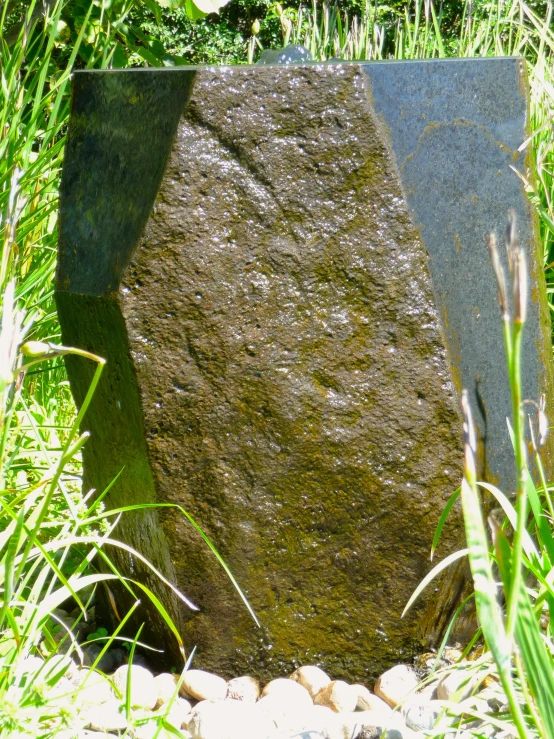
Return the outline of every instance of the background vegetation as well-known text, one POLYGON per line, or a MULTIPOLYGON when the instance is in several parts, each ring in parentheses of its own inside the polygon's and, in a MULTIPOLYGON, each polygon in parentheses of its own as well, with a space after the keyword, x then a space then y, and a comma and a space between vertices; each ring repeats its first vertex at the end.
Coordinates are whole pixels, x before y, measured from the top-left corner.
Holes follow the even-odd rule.
MULTIPOLYGON (((0 101, 0 270, 1 320, 0 343, 0 708, 0 735, 51 736, 70 718, 46 703, 38 687, 44 677, 53 682, 64 670, 41 670, 30 680, 22 678, 21 665, 36 653, 51 657, 57 644, 52 633, 52 611, 69 597, 83 619, 92 585, 103 578, 93 568, 116 521, 96 502, 80 493, 80 449, 87 439, 80 437, 63 367, 57 320, 52 295, 56 256, 58 190, 68 116, 70 74, 73 69, 146 65, 168 66, 192 63, 242 63, 257 58, 262 49, 292 42, 306 44, 314 58, 377 59, 518 54, 527 58, 531 91, 531 136, 524 144, 536 160, 537 180, 524 183, 538 210, 548 288, 554 295, 554 112, 552 3, 535 0, 457 0, 434 4, 429 0, 392 0, 388 3, 350 0, 337 6, 318 3, 300 8, 294 2, 273 3, 268 0, 232 0, 217 14, 201 15, 215 7, 206 0, 98 0, 5 1, 0 7, 0 68, 2 91, 0 101)), ((521 506, 511 515, 518 534, 514 567, 531 569, 541 586, 531 591, 524 617, 538 621, 554 602, 550 573, 554 552, 550 528, 554 510, 544 485, 531 494, 533 516, 529 524, 521 506), (533 536, 533 550, 522 531, 528 525, 533 536)), ((529 721, 542 736, 552 736, 554 722, 540 720, 541 705, 534 702, 536 672, 522 669, 511 684, 513 694, 524 688, 533 710, 514 715, 521 735, 529 721)), ((509 592, 515 571, 503 568, 509 604, 518 601, 509 592)), ((509 637, 522 631, 515 610, 508 625, 509 637)), ((474 480, 468 479, 466 499, 476 500, 474 480)), ((481 562, 484 558, 482 535, 479 541, 481 562)), ((509 544, 497 536, 504 553, 509 544)), ((551 640, 550 626, 541 638, 551 640)), ((500 650, 506 663, 506 644, 500 650)), ((548 655, 542 661, 551 670, 548 655)))

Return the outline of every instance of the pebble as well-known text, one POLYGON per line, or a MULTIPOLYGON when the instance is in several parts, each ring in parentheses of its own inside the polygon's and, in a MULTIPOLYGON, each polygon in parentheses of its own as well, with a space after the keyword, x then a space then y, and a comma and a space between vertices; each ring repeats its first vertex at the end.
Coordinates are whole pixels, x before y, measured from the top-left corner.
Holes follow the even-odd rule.
POLYGON ((119 735, 102 731, 101 732, 85 729, 75 731, 73 727, 72 729, 63 730, 57 733, 56 734, 56 739, 119 739, 119 735))
POLYGON ((128 726, 127 718, 120 711, 120 703, 117 699, 112 699, 99 706, 91 706, 87 712, 87 727, 97 731, 125 731, 128 726))
POLYGON ((159 725, 157 721, 149 721, 149 722, 137 725, 133 728, 133 735, 134 739, 176 739, 175 733, 164 727, 159 728, 159 725))
POLYGON ((167 714, 162 711, 160 712, 166 716, 166 721, 176 728, 179 729, 186 728, 190 719, 192 708, 189 701, 178 697, 171 705, 167 714))
POLYGON ((414 730, 429 730, 433 728, 438 718, 444 711, 444 707, 441 701, 430 700, 425 702, 410 702, 404 705, 402 709, 402 715, 408 727, 414 730))
POLYGON ((193 710, 191 719, 188 723, 188 729, 193 739, 264 739, 276 735, 276 725, 256 706, 242 701, 204 700, 197 704, 193 710))
MULTIPOLYGON (((338 717, 340 721, 340 733, 337 739, 349 739, 354 738, 362 734, 370 734, 377 731, 379 738, 386 730, 385 737, 392 739, 396 736, 399 739, 413 738, 414 732, 408 728, 398 714, 393 713, 389 710, 386 714, 381 711, 369 711, 341 714, 338 717)), ((335 739, 335 737, 329 737, 329 739, 335 739)))
POLYGON ((130 706, 148 709, 154 709, 157 704, 158 698, 158 692, 155 680, 151 672, 143 667, 134 664, 132 665, 124 665, 118 668, 113 676, 113 681, 116 688, 120 693, 125 701, 128 682, 130 686, 130 706))
POLYGON ((230 680, 227 684, 227 688, 226 699, 244 701, 250 703, 255 703, 259 698, 261 690, 260 684, 258 680, 250 676, 241 676, 230 680))
POLYGON ((289 735, 297 733, 309 728, 313 728, 311 713, 314 707, 308 694, 306 694, 310 702, 309 705, 305 703, 297 698, 291 700, 287 698, 283 699, 282 695, 275 693, 271 693, 264 696, 256 703, 255 708, 264 714, 276 727, 280 731, 289 735))
POLYGON ((503 708, 507 703, 507 698, 501 686, 497 684, 495 688, 488 687, 478 693, 478 697, 487 702, 489 709, 495 712, 500 712, 504 710, 503 708))
POLYGON ((109 701, 115 697, 111 684, 107 677, 97 672, 86 669, 81 669, 71 683, 77 688, 75 695, 75 703, 78 705, 101 705, 109 701))
POLYGON ((158 708, 164 704, 166 704, 174 698, 176 692, 177 684, 174 674, 168 673, 161 673, 153 679, 156 685, 157 695, 157 702, 155 707, 158 708))
POLYGON ((474 691, 478 683, 478 679, 465 669, 456 669, 442 677, 437 686, 437 698, 441 700, 449 700, 456 699, 462 701, 469 697, 474 691))
POLYGON ((322 706, 314 705, 307 714, 308 718, 306 724, 307 730, 326 734, 337 722, 337 715, 330 708, 322 706))
MULTIPOLYGON (((121 648, 115 648, 106 651, 99 660, 95 668, 105 673, 113 672, 124 663, 126 656, 125 650, 121 648)), ((99 644, 93 643, 83 649, 84 657, 83 662, 85 666, 92 666, 102 651, 103 647, 99 644)))
POLYGON ((357 700, 356 709, 362 711, 373 710, 392 711, 391 707, 384 701, 374 694, 370 692, 368 688, 362 685, 354 684, 352 687, 356 690, 357 696, 357 700))
POLYGON ((288 678, 277 678, 266 684, 261 693, 262 697, 260 700, 267 696, 275 696, 284 703, 287 702, 292 702, 300 706, 308 707, 314 704, 307 689, 298 683, 288 678))
POLYGON ((56 654, 49 658, 45 666, 45 674, 49 680, 55 675, 61 672, 66 680, 74 680, 78 673, 78 669, 74 660, 70 657, 66 655, 58 655, 56 654))
POLYGON ((384 673, 377 681, 374 688, 375 694, 386 702, 390 707, 395 708, 401 704, 411 694, 415 692, 419 681, 416 672, 410 667, 406 665, 397 665, 384 673))
POLYGON ((182 687, 187 694, 200 701, 208 700, 212 701, 217 700, 222 700, 226 697, 227 691, 227 682, 221 677, 209 672, 198 669, 190 669, 183 675, 182 687))
POLYGON ((35 673, 39 673, 38 680, 43 681, 45 676, 45 661, 38 657, 30 656, 18 661, 15 673, 15 679, 17 684, 21 687, 25 687, 28 681, 34 678, 35 673))
POLYGON ((331 682, 317 693, 314 699, 315 705, 327 706, 337 713, 348 712, 352 712, 356 709, 358 700, 358 691, 352 686, 341 680, 331 681, 331 682))
POLYGON ((322 689, 328 686, 332 679, 318 666, 308 665, 299 667, 290 677, 292 680, 296 681, 307 690, 312 698, 322 689))
MULTIPOLYGON (((304 665, 287 677, 275 678, 262 687, 254 676, 244 675, 227 681, 215 674, 200 669, 189 670, 183 674, 179 694, 175 695, 179 677, 170 673, 161 673, 155 677, 150 670, 138 665, 120 665, 109 679, 100 673, 77 665, 68 655, 45 660, 35 657, 22 659, 17 672, 20 684, 13 689, 23 691, 29 678, 40 670, 40 682, 48 692, 50 706, 65 706, 72 715, 68 725, 73 727, 69 735, 64 729, 58 733, 61 739, 90 739, 120 736, 123 732, 132 739, 170 739, 179 733, 185 739, 382 739, 423 739, 428 732, 439 731, 448 739, 467 739, 476 731, 485 738, 512 739, 508 735, 500 737, 494 728, 471 715, 497 712, 505 708, 505 697, 498 682, 492 677, 476 692, 482 678, 472 673, 472 662, 458 662, 454 668, 450 662, 434 681, 418 690, 418 674, 408 665, 399 665, 385 672, 375 684, 375 694, 363 685, 333 679, 317 665, 304 665), (444 711, 444 699, 456 699, 466 715, 467 723, 459 731, 452 728, 444 711), (132 708, 129 722, 124 707, 129 676, 132 708), (45 679, 48 674, 59 675, 56 684, 49 688, 45 679)), ((461 657, 453 649, 448 660, 461 657)))

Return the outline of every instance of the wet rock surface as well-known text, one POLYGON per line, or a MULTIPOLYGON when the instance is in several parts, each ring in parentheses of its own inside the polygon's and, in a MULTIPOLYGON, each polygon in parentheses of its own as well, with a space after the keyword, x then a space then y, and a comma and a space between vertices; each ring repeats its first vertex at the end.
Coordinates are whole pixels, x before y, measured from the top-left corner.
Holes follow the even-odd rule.
MULTIPOLYGON (((198 616, 170 604, 187 643, 198 645, 199 666, 229 675, 256 669, 258 678, 293 669, 293 660, 320 661, 338 679, 367 678, 367 652, 377 673, 416 646, 418 631, 417 609, 400 621, 404 605, 428 567, 428 549, 438 514, 459 480, 461 455, 458 413, 424 249, 407 212, 395 159, 371 104, 370 81, 359 65, 199 70, 191 83, 191 98, 178 123, 159 187, 139 242, 109 268, 98 264, 88 279, 70 275, 66 255, 59 264, 58 301, 65 343, 85 346, 108 358, 107 370, 86 419, 93 436, 84 453, 88 484, 101 490, 124 465, 125 471, 109 494, 112 506, 155 500, 180 504, 200 522, 246 592, 264 627, 252 636, 252 622, 227 577, 186 519, 173 512, 122 521, 117 532, 153 561, 201 608, 198 616)), ((94 127, 94 103, 109 93, 98 76, 87 99, 75 97, 75 138, 82 123, 94 127)), ((88 372, 78 360, 67 363, 77 399, 83 395, 88 372)), ((124 202, 110 223, 118 223, 141 204, 124 202)), ((118 136, 119 159, 132 154, 118 136)), ((106 124, 101 120, 102 146, 106 146, 106 124)), ((132 94, 145 96, 145 81, 132 94)))

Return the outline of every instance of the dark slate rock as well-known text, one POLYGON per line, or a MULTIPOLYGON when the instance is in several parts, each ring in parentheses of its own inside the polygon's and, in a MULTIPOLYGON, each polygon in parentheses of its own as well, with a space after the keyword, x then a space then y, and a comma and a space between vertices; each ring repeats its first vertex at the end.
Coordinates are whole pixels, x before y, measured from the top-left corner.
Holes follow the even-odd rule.
MULTIPOLYGON (((527 137, 528 111, 527 84, 524 59, 442 60, 438 62, 373 64, 364 67, 370 77, 375 110, 386 121, 413 219, 427 249, 437 305, 447 337, 456 385, 470 392, 480 438, 482 475, 508 492, 515 488, 513 453, 506 422, 512 411, 504 359, 502 331, 495 282, 484 237, 490 231, 495 231, 502 246, 509 207, 517 212, 519 237, 526 248, 533 284, 530 294, 531 305, 524 338, 523 359, 524 398, 538 399, 541 393, 548 393, 549 416, 554 418, 552 380, 550 317, 542 273, 542 249, 533 222, 532 207, 525 197, 522 183, 512 167, 529 179, 532 175, 526 151, 518 151, 527 137)), ((550 443, 544 451, 546 467, 553 471, 552 447, 550 443)))
MULTIPOLYGON (((502 247, 508 207, 516 210, 519 236, 525 246, 531 275, 530 304, 522 351, 523 397, 537 400, 542 393, 546 394, 548 418, 554 418, 551 329, 542 266, 543 253, 531 206, 515 170, 531 180, 533 175, 527 151, 518 151, 528 136, 528 103, 525 61, 518 58, 499 58, 409 63, 369 64, 364 67, 370 78, 375 109, 386 123, 398 164, 412 217, 428 252, 436 303, 447 339, 454 381, 458 390, 468 389, 478 433, 480 477, 510 492, 515 488, 513 453, 506 420, 512 413, 495 280, 484 236, 494 230, 502 247)), ((440 615, 432 608, 423 631, 431 644, 447 626, 460 600, 460 580, 468 566, 463 560, 444 578, 440 600, 446 605, 440 615)), ((473 606, 468 607, 458 622, 456 638, 462 642, 471 637, 475 627, 473 606)), ((542 452, 549 480, 554 472, 552 437, 542 452)))
MULTIPOLYGON (((96 666, 97 669, 105 673, 109 673, 113 672, 125 662, 127 655, 126 651, 122 648, 115 648, 108 650, 104 653, 96 666)), ((103 648, 100 644, 93 643, 84 648, 87 664, 93 664, 101 652, 103 648)))

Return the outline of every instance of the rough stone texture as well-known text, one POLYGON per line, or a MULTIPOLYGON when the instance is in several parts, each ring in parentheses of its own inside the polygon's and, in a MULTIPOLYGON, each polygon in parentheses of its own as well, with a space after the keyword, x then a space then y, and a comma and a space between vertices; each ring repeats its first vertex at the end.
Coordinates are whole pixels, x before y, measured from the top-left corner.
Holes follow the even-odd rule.
MULTIPOLYGON (((265 677, 316 661, 339 678, 363 679, 410 655, 421 629, 417 610, 400 622, 403 605, 428 568, 427 555, 436 520, 460 475, 459 425, 447 354, 437 315, 425 250, 409 216, 400 180, 402 174, 412 215, 425 239, 437 243, 450 227, 439 221, 442 194, 433 177, 417 184, 418 141, 393 120, 400 115, 414 120, 418 109, 385 98, 387 69, 397 76, 396 65, 353 65, 76 74, 63 182, 57 296, 64 342, 96 351, 110 360, 85 424, 93 436, 84 453, 87 483, 100 490, 125 468, 109 495, 111 505, 158 501, 182 504, 206 530, 246 592, 264 627, 256 633, 241 601, 196 532, 175 509, 126 517, 118 533, 148 556, 202 609, 198 616, 171 600, 169 606, 188 644, 199 644, 195 664, 228 675, 246 672, 265 677), (388 135, 396 148, 406 138, 407 152, 397 150, 400 174, 388 143, 388 135), (423 189, 434 206, 427 209, 418 199, 423 189), (380 125, 375 110, 386 120, 388 132, 380 125)), ((78 404, 83 399, 93 368, 80 360, 67 359, 71 382, 78 404)), ((433 633, 437 612, 449 618, 460 594, 457 580, 455 590, 430 603, 426 624, 433 633)), ((468 150, 443 137, 439 142, 461 169, 468 150)), ((543 313, 532 307, 531 336, 547 336, 543 313)), ((507 206, 522 207, 520 184, 512 189, 519 202, 497 203, 496 223, 504 221, 507 206)), ((154 578, 135 561, 131 573, 159 591, 154 578)), ((460 360, 439 299, 454 369, 460 360)), ((419 97, 432 100, 434 87, 423 74, 419 97)), ((471 62, 463 61, 448 74, 461 79, 471 62)), ((473 198, 457 198, 468 220, 473 198)), ((545 290, 537 274, 533 297, 541 301, 545 290)), ((503 360, 495 343, 491 364, 497 371, 503 360)), ((523 139, 525 120, 516 104, 514 111, 523 139)), ((491 60, 501 72, 517 60, 491 60)), ((474 348, 471 342, 459 352, 468 362, 474 348)), ((460 314, 475 315, 467 301, 459 306, 460 314)), ((484 271, 489 261, 485 253, 475 269, 484 271)), ((412 63, 409 76, 425 64, 412 63)))

